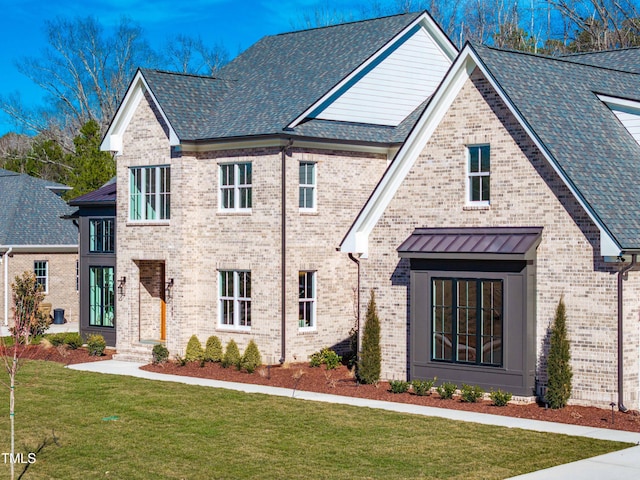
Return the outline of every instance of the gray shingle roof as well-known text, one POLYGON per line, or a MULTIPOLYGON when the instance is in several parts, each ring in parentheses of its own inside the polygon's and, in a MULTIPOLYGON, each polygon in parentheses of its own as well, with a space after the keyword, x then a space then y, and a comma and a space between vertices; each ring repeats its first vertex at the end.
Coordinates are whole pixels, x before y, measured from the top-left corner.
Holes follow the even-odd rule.
POLYGON ((600 52, 593 52, 576 54, 563 56, 562 58, 573 62, 617 70, 636 73, 640 73, 640 47, 600 52))
MULTIPOLYGON (((384 46, 422 13, 413 13, 265 37, 224 67, 215 78, 184 75, 142 69, 144 77, 179 138, 184 141, 263 135, 283 134, 287 125, 384 46)), ((385 128, 357 128, 337 122, 331 127, 325 124, 302 126, 300 130, 286 131, 287 135, 310 135, 317 130, 319 135, 337 139, 386 142, 398 139, 385 128)))
POLYGON ((637 178, 640 147, 605 104, 597 98, 597 93, 640 101, 640 75, 581 64, 570 61, 473 45, 474 49, 486 67, 560 168, 567 176, 580 196, 624 249, 640 249, 640 217, 636 214, 640 203, 640 188, 637 178))
POLYGON ((49 187, 61 187, 58 183, 41 180, 27 175, 0 169, 0 227, 0 245, 78 245, 78 229, 70 220, 65 220, 59 217, 72 213, 72 209, 57 195, 49 187))

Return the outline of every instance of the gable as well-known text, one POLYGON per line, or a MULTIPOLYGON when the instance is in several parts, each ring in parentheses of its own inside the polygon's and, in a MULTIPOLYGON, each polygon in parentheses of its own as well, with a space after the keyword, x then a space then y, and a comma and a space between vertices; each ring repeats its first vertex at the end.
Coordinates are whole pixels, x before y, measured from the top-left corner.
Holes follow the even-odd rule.
POLYGON ((632 135, 636 142, 640 145, 640 102, 611 97, 602 95, 598 97, 608 106, 611 111, 618 119, 626 130, 632 135))

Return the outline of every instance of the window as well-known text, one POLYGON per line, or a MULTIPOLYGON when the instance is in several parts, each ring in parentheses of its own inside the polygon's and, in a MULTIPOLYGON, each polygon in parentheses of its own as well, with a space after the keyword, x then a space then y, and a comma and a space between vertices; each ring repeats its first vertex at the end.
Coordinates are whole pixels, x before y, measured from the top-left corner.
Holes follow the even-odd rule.
POLYGON ((140 167, 130 168, 130 190, 129 219, 135 221, 139 220, 146 221, 169 220, 170 216, 170 166, 156 166, 154 167, 140 167))
POLYGON ((299 274, 299 328, 304 329, 311 329, 315 328, 315 272, 307 271, 301 271, 299 274))
POLYGON ((251 271, 219 271, 220 287, 220 326, 242 329, 249 329, 251 326, 251 271))
POLYGON ((42 292, 46 294, 48 291, 48 261, 34 261, 34 271, 36 278, 36 283, 42 286, 42 292))
POLYGON ((316 204, 316 164, 309 162, 300 162, 299 169, 299 208, 306 210, 315 210, 316 204))
POLYGON ((483 146, 474 146, 468 147, 468 156, 469 160, 468 167, 468 188, 469 202, 488 205, 490 198, 490 148, 487 144, 483 146))
POLYGON ((252 163, 239 163, 237 164, 226 164, 220 166, 220 201, 221 209, 226 210, 249 210, 252 206, 252 163))
POLYGON ((432 359, 460 363, 466 363, 496 366, 502 366, 503 286, 502 280, 486 279, 461 279, 440 278, 432 280, 432 359))
POLYGON ((103 219, 89 219, 89 251, 92 253, 114 253, 115 240, 114 219, 112 218, 107 218, 103 219))
POLYGON ((93 266, 89 268, 89 290, 90 294, 89 307, 89 323, 91 326, 114 327, 115 309, 114 267, 109 267, 93 266))

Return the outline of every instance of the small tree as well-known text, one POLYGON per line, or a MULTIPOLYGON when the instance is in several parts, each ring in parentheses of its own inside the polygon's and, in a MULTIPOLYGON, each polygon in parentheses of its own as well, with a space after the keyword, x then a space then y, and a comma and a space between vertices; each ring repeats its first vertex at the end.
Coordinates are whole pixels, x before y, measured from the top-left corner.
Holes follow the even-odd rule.
POLYGON ((369 384, 375 384, 380 380, 381 368, 380 329, 380 324, 376 307, 374 291, 372 289, 367 309, 366 320, 364 328, 361 353, 357 371, 358 378, 362 383, 369 384))
POLYGON ((547 374, 548 382, 546 396, 546 401, 551 408, 555 409, 565 407, 570 396, 572 388, 572 371, 570 363, 570 347, 566 327, 565 305, 562 297, 557 307, 555 316, 551 331, 549 354, 547 361, 547 374))
POLYGON ((260 353, 256 343, 251 339, 248 345, 241 360, 241 366, 249 373, 253 373, 257 367, 261 365, 262 361, 260 353))
POLYGON ((188 362, 200 362, 204 360, 204 351, 200 342, 196 335, 192 335, 189 340, 186 349, 185 360, 188 362))
POLYGON ((240 367, 241 357, 238 346, 234 340, 230 340, 227 345, 225 351, 222 361, 221 365, 225 368, 234 365, 239 369, 240 367))
POLYGON ((223 350, 222 345, 220 340, 217 336, 213 335, 208 338, 206 343, 205 352, 205 361, 212 362, 221 362, 223 357, 223 350))
MULTIPOLYGON (((21 363, 20 361, 30 340, 31 326, 36 323, 39 316, 39 307, 44 298, 41 285, 37 284, 35 273, 26 271, 20 276, 16 276, 14 282, 11 286, 12 290, 14 321, 14 326, 11 330, 12 334, 12 346, 6 345, 3 339, 0 343, 0 355, 3 359, 5 367, 9 377, 9 382, 1 381, 9 389, 10 429, 11 454, 13 459, 15 454, 15 399, 16 377, 21 363)), ((10 462, 10 470, 11 480, 15 478, 14 462, 10 462)))

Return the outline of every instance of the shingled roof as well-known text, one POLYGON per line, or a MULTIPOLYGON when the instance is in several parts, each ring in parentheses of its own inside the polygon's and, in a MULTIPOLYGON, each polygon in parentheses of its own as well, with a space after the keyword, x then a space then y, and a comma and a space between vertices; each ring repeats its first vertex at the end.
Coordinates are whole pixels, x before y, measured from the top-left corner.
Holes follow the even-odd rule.
POLYGON ((2 207, 0 211, 0 246, 72 246, 78 244, 78 228, 71 222, 60 217, 69 214, 72 210, 53 190, 64 190, 64 185, 35 178, 28 175, 0 169, 0 203, 2 207))
POLYGON ((624 49, 596 52, 581 53, 564 56, 560 58, 573 62, 616 70, 636 73, 640 73, 640 47, 633 47, 624 49))
MULTIPOLYGON (((310 120, 293 129, 284 130, 294 119, 385 46, 424 12, 386 17, 265 37, 224 67, 215 78, 187 75, 151 70, 141 70, 144 79, 180 140, 188 141, 282 134, 366 142, 397 143, 403 141, 412 125, 402 124, 395 128, 390 127, 310 120)), ((424 107, 411 117, 414 123, 424 107)))
POLYGON ((624 250, 640 248, 640 217, 636 214, 640 203, 640 188, 637 181, 638 163, 640 159, 640 147, 607 106, 598 98, 598 94, 640 101, 640 75, 610 68, 622 58, 633 56, 636 63, 623 66, 625 70, 638 70, 640 64, 637 50, 622 51, 619 55, 613 52, 558 59, 473 45, 473 49, 513 105, 518 111, 581 198, 624 250), (604 67, 576 63, 578 59, 608 66, 604 67))

